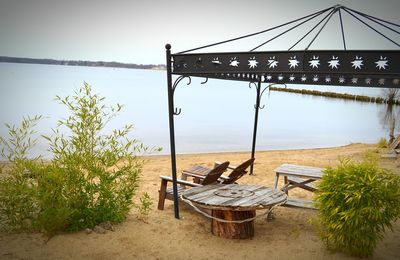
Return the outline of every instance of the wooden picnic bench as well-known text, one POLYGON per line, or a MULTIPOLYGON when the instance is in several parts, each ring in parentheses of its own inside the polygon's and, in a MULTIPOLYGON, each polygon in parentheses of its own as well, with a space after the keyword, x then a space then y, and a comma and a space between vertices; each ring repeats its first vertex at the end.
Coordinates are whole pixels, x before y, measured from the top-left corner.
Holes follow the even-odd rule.
POLYGON ((308 191, 315 192, 317 189, 313 182, 322 178, 324 168, 305 166, 289 164, 283 164, 274 170, 276 174, 274 187, 278 190, 278 183, 280 176, 284 176, 284 186, 280 189, 288 195, 288 201, 282 206, 294 207, 298 207, 310 209, 315 209, 314 205, 312 200, 307 200, 289 197, 289 190, 296 188, 301 188, 308 191))

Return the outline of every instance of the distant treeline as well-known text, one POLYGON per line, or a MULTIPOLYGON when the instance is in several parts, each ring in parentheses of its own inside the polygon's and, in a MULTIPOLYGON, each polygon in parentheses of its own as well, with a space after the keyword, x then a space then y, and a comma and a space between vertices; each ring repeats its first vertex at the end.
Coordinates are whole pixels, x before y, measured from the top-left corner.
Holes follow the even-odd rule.
POLYGON ((333 98, 337 98, 357 101, 364 102, 369 102, 382 104, 384 103, 388 103, 396 105, 400 105, 400 100, 388 100, 381 97, 372 97, 360 95, 354 95, 345 93, 327 92, 323 92, 315 90, 299 89, 284 88, 278 87, 270 87, 269 90, 272 91, 278 91, 294 93, 312 95, 317 96, 321 96, 333 98))
POLYGON ((82 66, 105 67, 129 68, 132 69, 157 69, 164 70, 166 65, 162 64, 153 65, 155 64, 145 64, 147 65, 139 64, 135 64, 115 62, 93 61, 84 61, 66 60, 44 59, 23 58, 13 57, 0 56, 0 62, 17 63, 41 64, 58 65, 82 66))

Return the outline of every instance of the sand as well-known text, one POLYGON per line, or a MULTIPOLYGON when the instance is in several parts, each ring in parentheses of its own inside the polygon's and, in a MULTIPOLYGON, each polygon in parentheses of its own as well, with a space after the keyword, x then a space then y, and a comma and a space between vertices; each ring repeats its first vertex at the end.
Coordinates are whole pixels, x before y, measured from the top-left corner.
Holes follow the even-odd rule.
MULTIPOLYGON (((333 253, 327 250, 319 237, 311 220, 316 217, 316 211, 281 207, 275 211, 275 219, 271 221, 261 218, 255 220, 255 237, 249 240, 232 240, 220 238, 211 234, 210 220, 181 203, 181 220, 174 219, 172 201, 167 200, 164 211, 157 210, 158 192, 160 182, 159 175, 170 175, 170 156, 152 156, 147 159, 138 194, 149 193, 153 198, 154 206, 146 222, 139 219, 137 211, 133 208, 125 222, 114 226, 115 230, 102 234, 80 232, 56 235, 47 242, 45 237, 40 234, 12 234, 0 233, 0 259, 354 259, 341 253, 333 253)), ((374 145, 353 144, 343 147, 319 149, 257 152, 253 176, 244 176, 239 182, 272 186, 274 179, 273 169, 283 163, 289 163, 323 167, 336 165, 338 156, 348 156, 359 158, 365 150, 371 149, 376 150, 374 145)), ((219 153, 217 154, 179 155, 177 159, 177 166, 179 171, 196 164, 212 166, 215 160, 223 161, 228 160, 234 165, 249 158, 249 153, 219 153)), ((378 246, 372 259, 400 259, 400 220, 394 224, 394 232, 388 231, 378 246)), ((400 173, 400 159, 384 159, 382 163, 400 173)), ((302 198, 312 198, 309 192, 294 189, 290 194, 302 198)), ((263 210, 256 214, 263 214, 263 210)))

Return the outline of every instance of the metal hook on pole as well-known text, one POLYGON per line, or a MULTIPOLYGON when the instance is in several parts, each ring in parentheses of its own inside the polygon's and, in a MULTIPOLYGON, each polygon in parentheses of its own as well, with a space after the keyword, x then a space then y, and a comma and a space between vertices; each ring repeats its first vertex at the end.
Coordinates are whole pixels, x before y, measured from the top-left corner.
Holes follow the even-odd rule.
POLYGON ((172 88, 173 90, 173 94, 174 94, 176 89, 178 85, 184 78, 188 78, 188 82, 187 85, 190 85, 191 83, 191 77, 189 76, 179 76, 175 81, 172 88))
MULTIPOLYGON (((261 106, 259 104, 258 108, 260 109, 264 109, 265 108, 265 104, 261 106)), ((254 108, 257 109, 257 107, 258 106, 254 105, 254 108)))
POLYGON ((172 114, 176 115, 180 115, 181 113, 181 108, 175 108, 174 111, 174 113, 172 114))
POLYGON ((255 109, 263 109, 265 108, 265 104, 261 106, 260 104, 262 96, 267 89, 269 89, 270 86, 274 84, 270 84, 267 86, 262 90, 261 89, 261 83, 257 84, 256 82, 249 82, 249 88, 253 87, 251 86, 253 83, 256 88, 257 94, 256 100, 256 104, 254 106, 255 109))
MULTIPOLYGON (((179 76, 175 81, 172 87, 172 95, 174 95, 176 89, 179 84, 184 78, 188 78, 188 83, 185 85, 190 85, 191 83, 191 77, 189 76, 179 76)), ((180 115, 182 110, 180 109, 182 108, 175 108, 173 112, 173 115, 180 115)))

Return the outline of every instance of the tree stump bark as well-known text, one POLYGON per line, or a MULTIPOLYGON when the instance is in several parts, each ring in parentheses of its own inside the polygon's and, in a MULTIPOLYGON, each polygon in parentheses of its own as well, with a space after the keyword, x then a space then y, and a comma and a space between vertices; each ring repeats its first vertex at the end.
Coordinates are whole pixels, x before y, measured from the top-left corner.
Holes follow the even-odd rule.
MULTIPOLYGON (((234 239, 248 239, 254 237, 254 220, 241 223, 218 222, 218 220, 212 219, 211 228, 214 235, 225 238, 234 239)), ((229 221, 236 220, 242 220, 252 218, 256 216, 256 211, 240 211, 218 210, 212 210, 212 216, 229 221)))

